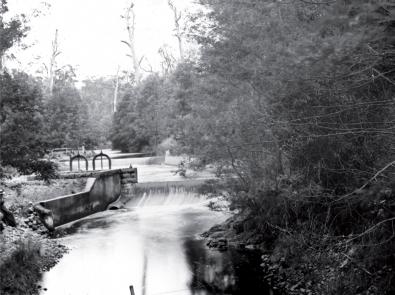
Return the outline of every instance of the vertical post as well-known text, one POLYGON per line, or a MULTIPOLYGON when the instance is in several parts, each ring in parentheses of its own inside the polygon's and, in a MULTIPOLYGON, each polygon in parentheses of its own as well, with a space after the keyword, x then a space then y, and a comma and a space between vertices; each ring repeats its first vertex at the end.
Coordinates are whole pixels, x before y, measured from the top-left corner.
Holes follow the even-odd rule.
POLYGON ((130 288, 130 291, 131 295, 135 295, 134 288, 132 284, 129 288, 130 288))

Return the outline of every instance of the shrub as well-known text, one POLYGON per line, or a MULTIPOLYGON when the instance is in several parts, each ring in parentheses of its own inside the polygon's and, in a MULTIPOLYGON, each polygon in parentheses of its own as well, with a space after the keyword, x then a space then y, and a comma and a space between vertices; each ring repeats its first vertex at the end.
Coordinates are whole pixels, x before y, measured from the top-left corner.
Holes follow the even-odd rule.
POLYGON ((48 182, 51 179, 53 179, 57 177, 58 173, 58 164, 54 162, 42 160, 40 160, 33 163, 32 162, 31 170, 37 174, 38 178, 48 182))
POLYGON ((7 294, 18 295, 31 294, 36 287, 36 283, 40 278, 40 270, 39 261, 40 257, 39 250, 39 245, 30 240, 26 241, 19 241, 16 249, 7 260, 0 265, 0 294, 9 295, 7 294))
POLYGON ((5 178, 10 178, 14 177, 18 175, 18 173, 17 169, 11 166, 7 165, 8 166, 0 166, 0 179, 5 178))
POLYGON ((0 138, 1 143, 0 150, 0 163, 3 167, 8 165, 17 168, 20 172, 25 173, 27 168, 29 168, 29 164, 42 157, 45 153, 45 149, 47 145, 45 138, 44 129, 43 113, 42 94, 40 90, 40 85, 31 77, 26 74, 15 72, 11 74, 6 72, 0 75, 0 105, 1 109, 0 120, 0 129, 1 127, 0 138))

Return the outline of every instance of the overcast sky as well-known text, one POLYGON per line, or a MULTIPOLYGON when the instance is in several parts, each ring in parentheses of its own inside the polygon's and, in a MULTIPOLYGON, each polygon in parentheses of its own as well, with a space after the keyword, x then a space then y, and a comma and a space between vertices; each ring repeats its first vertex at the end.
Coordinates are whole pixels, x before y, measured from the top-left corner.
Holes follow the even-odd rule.
MULTIPOLYGON (((36 8, 42 9, 44 14, 32 19, 30 23, 31 28, 25 41, 29 45, 33 45, 25 50, 17 50, 15 53, 19 62, 19 67, 26 71, 32 71, 38 67, 44 62, 48 65, 51 49, 51 44, 55 30, 59 29, 59 45, 61 53, 58 60, 60 66, 70 64, 77 67, 77 72, 80 78, 84 78, 88 76, 99 76, 114 75, 119 64, 125 70, 131 62, 125 55, 127 51, 126 45, 122 44, 120 40, 127 40, 127 34, 124 21, 121 17, 130 0, 48 0, 50 7, 46 9, 41 0, 9 0, 10 15, 21 11, 30 14, 36 8), (35 65, 28 64, 35 60, 35 65), (42 57, 36 61, 35 57, 42 57)), ((157 50, 166 43, 174 49, 174 55, 178 57, 177 42, 173 34, 174 24, 173 15, 167 4, 167 0, 135 0, 136 26, 136 48, 138 56, 146 56, 154 69, 159 69, 160 58, 157 50)), ((181 11, 192 11, 195 7, 190 0, 173 0, 181 11)))

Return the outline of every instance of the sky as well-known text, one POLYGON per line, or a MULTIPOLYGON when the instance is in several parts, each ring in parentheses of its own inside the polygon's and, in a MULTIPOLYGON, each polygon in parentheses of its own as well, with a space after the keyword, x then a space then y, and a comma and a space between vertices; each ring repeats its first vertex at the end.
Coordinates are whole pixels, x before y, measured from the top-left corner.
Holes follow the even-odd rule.
MULTIPOLYGON (((25 13, 30 16, 35 8, 42 11, 41 15, 31 19, 29 24, 31 28, 27 37, 23 42, 29 46, 26 50, 15 49, 16 61, 9 61, 7 65, 11 67, 16 67, 31 73, 42 67, 42 63, 49 64, 51 49, 51 44, 56 28, 59 32, 58 42, 61 53, 57 60, 59 66, 70 64, 77 68, 77 75, 81 78, 115 75, 119 64, 122 71, 131 66, 131 59, 125 56, 129 49, 120 40, 127 40, 127 33, 124 21, 121 17, 131 0, 46 0, 50 7, 46 7, 42 0, 8 0, 10 14, 25 13)), ((174 24, 173 14, 169 7, 166 0, 135 0, 136 26, 136 50, 138 57, 144 56, 154 70, 159 70, 161 60, 157 50, 166 43, 171 48, 174 56, 178 57, 177 41, 173 34, 174 24)), ((196 5, 190 0, 173 0, 178 9, 182 11, 183 15, 196 9, 196 5)))

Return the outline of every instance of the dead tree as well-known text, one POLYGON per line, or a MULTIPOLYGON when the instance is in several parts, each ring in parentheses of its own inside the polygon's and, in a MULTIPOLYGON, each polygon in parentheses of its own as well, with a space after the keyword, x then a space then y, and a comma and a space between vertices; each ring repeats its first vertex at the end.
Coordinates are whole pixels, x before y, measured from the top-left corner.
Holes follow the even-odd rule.
POLYGON ((116 113, 117 109, 116 110, 117 105, 117 101, 119 89, 119 73, 120 67, 118 66, 116 75, 114 84, 114 91, 113 108, 113 113, 116 113))
POLYGON ((143 56, 140 61, 139 65, 140 67, 144 72, 152 74, 154 72, 151 64, 148 59, 144 56, 143 56), (143 66, 143 62, 145 61, 145 66, 143 66))
POLYGON ((140 68, 140 64, 142 60, 139 61, 136 53, 135 46, 135 20, 136 18, 134 10, 134 3, 132 0, 129 6, 126 10, 126 11, 125 15, 121 18, 125 19, 127 32, 128 32, 128 41, 122 40, 121 42, 128 46, 130 53, 126 55, 131 58, 132 62, 133 73, 135 82, 137 82, 140 80, 141 76, 140 68))
POLYGON ((48 87, 50 96, 52 96, 53 92, 54 83, 54 79, 56 68, 56 59, 58 55, 60 55, 61 52, 59 51, 58 44, 58 31, 56 28, 54 39, 52 42, 52 50, 49 67, 48 73, 49 75, 49 83, 48 87))
POLYGON ((173 55, 169 52, 168 48, 165 44, 164 46, 160 47, 158 51, 159 54, 162 58, 161 64, 162 72, 166 75, 173 69, 175 64, 176 60, 173 55))
POLYGON ((182 15, 182 13, 178 11, 172 0, 168 0, 168 4, 171 10, 173 11, 175 28, 174 31, 175 31, 175 35, 178 41, 179 52, 181 63, 184 59, 184 56, 182 40, 182 34, 180 26, 180 22, 182 15))

